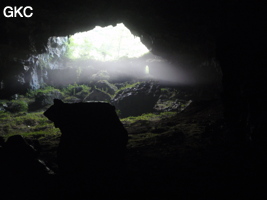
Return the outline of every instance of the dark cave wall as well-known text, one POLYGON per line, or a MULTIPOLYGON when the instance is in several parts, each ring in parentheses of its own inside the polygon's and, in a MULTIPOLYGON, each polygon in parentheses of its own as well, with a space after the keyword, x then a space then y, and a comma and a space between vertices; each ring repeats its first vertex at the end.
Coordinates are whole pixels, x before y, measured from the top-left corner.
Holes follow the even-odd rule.
POLYGON ((265 67, 266 59, 263 52, 266 52, 266 41, 263 30, 264 24, 264 6, 258 2, 255 4, 235 1, 224 5, 222 9, 221 24, 217 36, 217 57, 222 67, 223 77, 223 85, 224 91, 222 96, 225 109, 225 117, 229 130, 229 136, 234 143, 240 142, 244 143, 248 142, 252 143, 254 147, 266 148, 267 140, 265 125, 267 121, 266 114, 266 76, 267 72, 265 67))
MULTIPOLYGON (((266 143, 266 137, 263 130, 266 119, 265 115, 266 99, 266 71, 264 65, 266 59, 263 53, 264 41, 264 35, 261 30, 263 26, 263 6, 256 2, 247 4, 239 0, 231 1, 196 1, 192 0, 182 1, 153 1, 149 0, 139 1, 121 1, 117 0, 105 1, 78 1, 73 2, 55 1, 51 4, 43 1, 39 2, 27 1, 22 3, 34 6, 34 17, 25 19, 9 19, 1 17, 0 62, 0 82, 7 79, 18 72, 15 66, 30 55, 44 52, 48 37, 53 36, 66 36, 79 31, 91 30, 96 25, 105 26, 122 22, 136 35, 141 37, 142 41, 154 54, 159 55, 177 65, 193 69, 202 63, 215 57, 219 60, 223 75, 223 98, 225 110, 225 119, 229 128, 229 140, 235 143, 240 142, 253 141, 256 145, 266 143)), ((19 5, 14 1, 1 2, 2 7, 8 5, 19 5)), ((12 84, 6 84, 6 92, 12 91, 12 84)))

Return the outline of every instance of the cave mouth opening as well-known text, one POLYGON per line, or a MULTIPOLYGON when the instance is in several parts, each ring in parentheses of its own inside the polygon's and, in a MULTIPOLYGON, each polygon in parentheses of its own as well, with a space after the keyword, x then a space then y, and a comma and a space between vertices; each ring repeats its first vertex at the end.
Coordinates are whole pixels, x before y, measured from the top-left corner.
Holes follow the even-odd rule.
POLYGON ((58 98, 68 103, 98 101, 111 102, 120 112, 120 117, 139 116, 145 113, 149 113, 174 112, 183 110, 188 104, 190 100, 189 98, 183 99, 185 93, 177 90, 174 86, 185 84, 188 78, 176 65, 157 55, 152 54, 146 46, 141 41, 140 37, 134 36, 129 29, 126 28, 122 22, 114 26, 110 25, 106 27, 97 26, 91 30, 84 32, 76 33, 68 37, 51 36, 48 40, 46 52, 30 59, 30 66, 26 69, 32 69, 31 74, 32 79, 31 83, 34 90, 33 94, 39 94, 34 96, 35 100, 34 109, 46 106, 43 102, 48 102, 47 104, 53 104, 52 99, 58 98), (164 99, 160 97, 161 93, 165 95, 164 99))
POLYGON ((58 87, 64 87, 70 84, 78 83, 79 84, 88 84, 88 82, 97 81, 103 79, 112 83, 116 83, 146 81, 154 81, 171 84, 183 84, 189 81, 185 74, 159 55, 154 55, 142 42, 140 37, 133 35, 129 29, 121 22, 116 25, 111 25, 104 27, 96 26, 91 30, 83 32, 78 32, 68 37, 63 37, 51 36, 48 40, 46 53, 38 55, 38 59, 37 68, 46 69, 47 73, 44 77, 38 78, 38 70, 36 70, 36 76, 31 76, 34 78, 31 82, 31 87, 37 89, 42 87, 42 83, 39 84, 40 81, 44 81, 46 85, 50 85, 58 87))
MULTIPOLYGON (((159 107, 156 111, 171 110, 178 110, 175 108, 185 104, 191 99, 214 96, 213 88, 217 88, 216 83, 212 88, 204 86, 195 87, 197 81, 201 83, 203 80, 196 80, 195 71, 186 69, 186 66, 180 66, 178 62, 171 62, 158 55, 152 54, 144 44, 142 44, 140 38, 131 34, 131 31, 125 27, 123 23, 120 23, 115 26, 111 25, 104 27, 96 26, 91 30, 84 32, 76 33, 68 37, 61 37, 53 36, 48 39, 47 48, 47 52, 31 58, 27 69, 32 69, 31 74, 30 87, 35 90, 42 89, 46 86, 51 86, 58 89, 66 91, 66 87, 70 89, 69 96, 62 98, 69 102, 90 101, 105 101, 122 102, 122 98, 141 96, 136 99, 130 101, 135 102, 140 100, 140 104, 146 105, 145 108, 152 107, 148 110, 144 109, 130 115, 137 115, 155 111, 153 107, 159 101, 159 107), (147 97, 148 92, 151 96, 152 102, 144 104, 144 99, 151 99, 147 97), (176 99, 181 99, 186 101, 178 104, 176 99), (161 93, 165 95, 164 99, 159 99, 161 93)), ((203 72, 201 76, 207 82, 205 77, 214 77, 217 66, 216 62, 208 62, 198 68, 203 72)))
POLYGON ((110 61, 117 60, 121 58, 137 58, 142 56, 149 52, 146 46, 141 42, 140 37, 135 36, 127 29, 123 23, 119 23, 115 26, 110 25, 105 27, 97 26, 93 29, 89 31, 76 33, 69 37, 66 54, 68 58, 75 59, 92 59, 102 61, 110 61))
POLYGON ((48 85, 64 87, 70 84, 76 83, 81 84, 88 84, 88 82, 94 81, 108 77, 108 81, 112 83, 129 81, 131 82, 153 80, 159 81, 162 78, 168 79, 170 74, 162 73, 169 70, 162 70, 168 65, 166 60, 151 53, 149 49, 142 43, 140 37, 133 35, 129 29, 122 23, 118 23, 117 25, 109 25, 105 27, 96 26, 91 30, 83 32, 78 32, 68 37, 63 37, 53 36, 48 38, 48 40, 46 52, 37 56, 38 63, 35 63, 35 57, 31 57, 32 65, 39 65, 35 68, 46 69, 47 75, 44 77, 38 78, 37 69, 35 78, 31 82, 31 87, 35 89, 42 87, 42 83, 38 83, 43 80, 48 85))

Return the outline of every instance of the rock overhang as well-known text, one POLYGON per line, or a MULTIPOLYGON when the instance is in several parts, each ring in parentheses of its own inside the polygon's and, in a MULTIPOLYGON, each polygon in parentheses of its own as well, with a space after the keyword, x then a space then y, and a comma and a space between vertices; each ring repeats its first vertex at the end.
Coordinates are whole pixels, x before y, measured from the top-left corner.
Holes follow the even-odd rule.
MULTIPOLYGON (((3 24, 1 32, 5 39, 1 39, 2 48, 1 52, 5 52, 8 48, 12 49, 10 54, 15 53, 14 49, 20 49, 24 51, 24 54, 20 54, 21 58, 26 54, 37 53, 41 53, 45 51, 45 46, 49 37, 54 36, 64 36, 71 35, 77 32, 92 30, 95 26, 100 26, 115 25, 120 22, 124 23, 126 27, 130 29, 133 34, 140 37, 143 43, 157 55, 176 58, 178 53, 180 60, 194 57, 186 55, 192 54, 196 56, 201 54, 209 57, 213 55, 214 46, 212 33, 207 29, 212 29, 210 25, 211 17, 208 22, 206 19, 212 12, 204 12, 203 6, 197 5, 198 9, 185 2, 175 2, 170 0, 168 1, 105 1, 81 1, 69 3, 62 1, 56 1, 51 4, 43 2, 34 2, 28 1, 33 8, 33 16, 30 18, 8 18, 0 17, 3 24)), ((213 10, 208 7, 208 11, 213 10)), ((7 5, 11 5, 7 1, 7 5)))

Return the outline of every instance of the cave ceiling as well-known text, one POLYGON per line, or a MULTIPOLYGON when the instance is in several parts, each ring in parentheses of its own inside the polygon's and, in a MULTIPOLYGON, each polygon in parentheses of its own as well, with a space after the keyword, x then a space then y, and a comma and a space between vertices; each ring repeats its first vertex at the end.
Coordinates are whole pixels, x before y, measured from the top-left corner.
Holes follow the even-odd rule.
POLYGON ((44 1, 25 1, 21 2, 9 1, 1 1, 1 5, 2 11, 5 6, 31 6, 33 9, 33 16, 29 18, 6 18, 1 16, 1 25, 0 56, 1 60, 14 58, 19 59, 26 59, 29 55, 44 52, 47 43, 47 39, 52 36, 64 36, 71 35, 77 32, 92 30, 96 25, 100 26, 115 25, 122 22, 135 35, 140 37, 142 41, 155 55, 159 55, 173 62, 178 61, 189 65, 194 62, 198 63, 211 58, 215 56, 215 37, 216 27, 218 24, 218 9, 219 5, 218 1, 203 2, 197 1, 175 1, 171 0, 163 1, 141 0, 132 0, 122 1, 118 0, 84 1, 59 1, 51 3, 44 1))

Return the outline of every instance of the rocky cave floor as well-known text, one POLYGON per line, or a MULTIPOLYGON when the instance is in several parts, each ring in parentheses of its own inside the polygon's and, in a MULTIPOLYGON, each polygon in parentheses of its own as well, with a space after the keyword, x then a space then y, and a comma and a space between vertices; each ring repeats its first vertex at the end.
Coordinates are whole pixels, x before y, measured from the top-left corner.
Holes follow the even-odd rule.
MULTIPOLYGON (((133 123, 123 122, 129 133, 129 143, 127 147, 126 163, 127 167, 124 178, 123 199, 132 199, 149 197, 152 199, 173 199, 223 199, 227 198, 238 199, 253 199, 264 194, 264 188, 261 183, 265 178, 265 166, 259 155, 247 148, 228 144, 225 139, 225 131, 223 119, 223 107, 220 101, 206 101, 194 102, 183 111, 175 116, 157 121, 152 121, 140 120, 133 123)), ((57 173, 56 157, 56 153, 59 137, 47 137, 44 139, 40 140, 40 158, 46 162, 48 167, 57 173)), ((59 197, 53 193, 58 192, 52 183, 43 196, 50 199, 59 197)), ((42 193, 36 196, 42 196, 42 193)))

